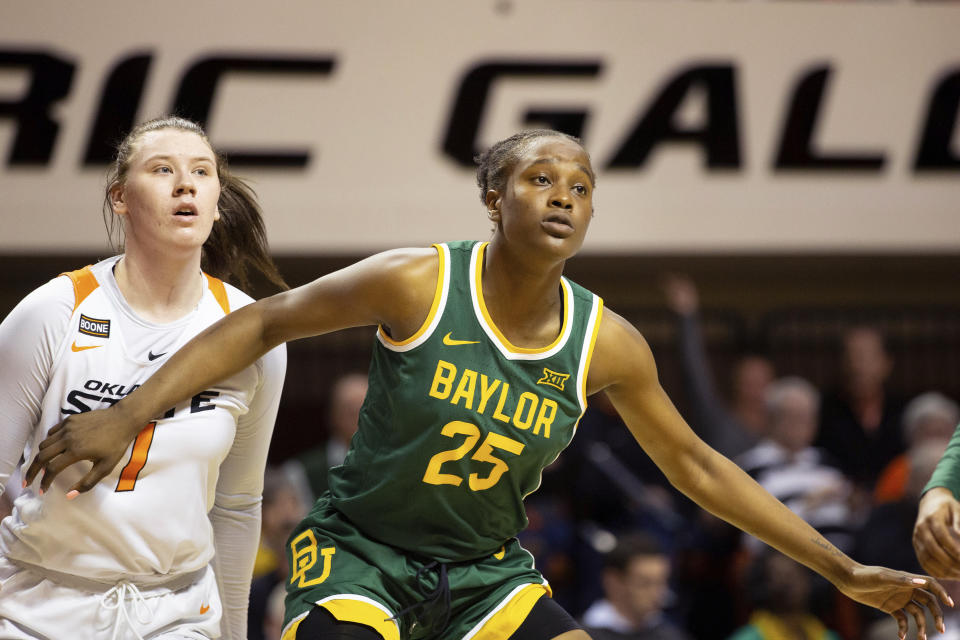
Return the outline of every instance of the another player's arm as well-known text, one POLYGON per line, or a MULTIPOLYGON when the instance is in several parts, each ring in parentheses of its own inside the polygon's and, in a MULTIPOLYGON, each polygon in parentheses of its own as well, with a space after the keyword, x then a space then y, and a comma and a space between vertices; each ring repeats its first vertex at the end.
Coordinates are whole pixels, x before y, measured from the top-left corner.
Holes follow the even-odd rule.
POLYGON ((958 426, 924 490, 920 503, 913 534, 913 545, 920 563, 930 574, 943 579, 960 579, 960 504, 954 491, 960 486, 960 426, 958 426))
POLYGON ((922 637, 925 632, 924 605, 933 612, 938 629, 943 627, 942 615, 934 593, 945 603, 953 605, 943 587, 932 578, 899 572, 879 567, 866 567, 857 563, 830 544, 819 533, 772 496, 733 463, 712 449, 696 436, 679 414, 659 384, 654 359, 643 337, 624 319, 609 310, 604 314, 589 374, 588 392, 605 391, 636 439, 674 485, 705 509, 764 541, 826 577, 849 597, 892 614, 897 620, 902 638, 907 632, 907 614, 914 616, 922 637))
POLYGON ((178 351, 141 387, 109 409, 72 416, 51 431, 25 475, 28 484, 42 468, 45 472, 40 486, 45 491, 59 471, 80 460, 92 460, 95 466, 73 489, 86 491, 114 467, 126 448, 145 424, 168 408, 248 366, 276 345, 290 340, 327 333, 345 328, 376 324, 385 325, 397 340, 413 334, 426 317, 433 299, 439 266, 438 254, 434 249, 407 249, 382 253, 320 278, 308 284, 264 299, 237 310, 205 330, 178 351))

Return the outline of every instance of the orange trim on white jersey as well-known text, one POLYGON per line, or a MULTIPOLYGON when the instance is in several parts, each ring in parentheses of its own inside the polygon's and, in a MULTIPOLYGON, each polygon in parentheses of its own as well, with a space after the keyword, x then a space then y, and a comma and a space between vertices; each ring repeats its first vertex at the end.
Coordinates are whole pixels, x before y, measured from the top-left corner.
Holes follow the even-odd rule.
POLYGON ((203 274, 207 279, 209 288, 214 297, 226 315, 230 313, 230 306, 226 290, 223 282, 219 279, 205 273, 203 274))
POLYGON ((73 285, 75 300, 73 310, 74 312, 87 296, 100 286, 89 265, 74 271, 59 274, 69 277, 73 285))

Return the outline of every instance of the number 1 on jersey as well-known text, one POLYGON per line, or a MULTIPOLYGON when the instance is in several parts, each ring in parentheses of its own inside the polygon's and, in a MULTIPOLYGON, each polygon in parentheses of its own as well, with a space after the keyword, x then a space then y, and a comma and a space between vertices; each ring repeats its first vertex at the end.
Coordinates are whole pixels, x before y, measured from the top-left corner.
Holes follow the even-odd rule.
POLYGON ((138 476, 145 465, 153 437, 156 421, 149 423, 138 435, 134 443, 130 459, 121 471, 117 487, 115 492, 131 491, 135 488, 135 484, 138 476))

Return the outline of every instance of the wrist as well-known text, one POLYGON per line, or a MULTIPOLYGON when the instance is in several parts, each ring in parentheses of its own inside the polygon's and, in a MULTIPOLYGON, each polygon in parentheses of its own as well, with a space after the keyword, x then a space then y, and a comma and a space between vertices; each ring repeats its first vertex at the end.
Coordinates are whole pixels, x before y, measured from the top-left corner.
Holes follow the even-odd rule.
POLYGON ((142 408, 138 406, 136 397, 127 396, 112 406, 108 410, 113 412, 116 423, 120 426, 124 433, 132 437, 139 433, 147 424, 151 420, 152 416, 142 408))
POLYGON ((937 486, 931 488, 923 493, 921 497, 921 503, 924 501, 938 501, 946 499, 955 499, 954 494, 949 488, 942 486, 937 486))
POLYGON ((848 556, 844 555, 838 559, 837 566, 830 572, 824 574, 836 587, 842 591, 847 587, 856 583, 858 573, 865 567, 860 563, 855 561, 848 556))

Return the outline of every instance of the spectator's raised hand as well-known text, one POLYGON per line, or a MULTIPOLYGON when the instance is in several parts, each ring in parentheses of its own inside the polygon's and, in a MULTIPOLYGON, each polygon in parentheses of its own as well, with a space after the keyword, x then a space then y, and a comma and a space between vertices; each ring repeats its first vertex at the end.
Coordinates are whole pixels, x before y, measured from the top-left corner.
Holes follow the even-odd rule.
POLYGON ((696 312, 699 307, 699 298, 697 288, 690 278, 681 274, 668 274, 662 279, 661 287, 666 297, 667 304, 670 309, 679 315, 688 315, 696 312))

